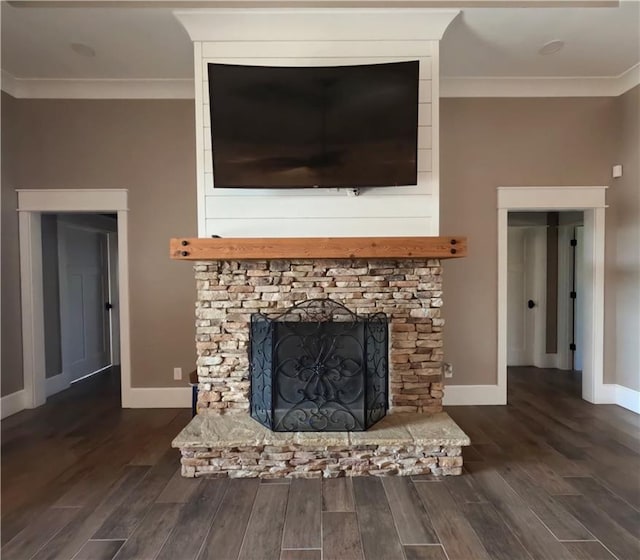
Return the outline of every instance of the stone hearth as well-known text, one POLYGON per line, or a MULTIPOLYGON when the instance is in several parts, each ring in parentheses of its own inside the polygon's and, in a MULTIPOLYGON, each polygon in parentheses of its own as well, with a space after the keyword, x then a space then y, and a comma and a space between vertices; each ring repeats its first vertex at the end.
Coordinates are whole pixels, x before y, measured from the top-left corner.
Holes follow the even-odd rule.
POLYGON ((461 475, 462 465, 461 446, 470 445, 469 439, 445 412, 433 415, 398 413, 386 417, 366 432, 272 432, 245 415, 222 416, 198 415, 174 440, 173 447, 180 448, 182 453, 182 475, 188 477, 211 476, 241 478, 310 478, 369 475, 461 475))

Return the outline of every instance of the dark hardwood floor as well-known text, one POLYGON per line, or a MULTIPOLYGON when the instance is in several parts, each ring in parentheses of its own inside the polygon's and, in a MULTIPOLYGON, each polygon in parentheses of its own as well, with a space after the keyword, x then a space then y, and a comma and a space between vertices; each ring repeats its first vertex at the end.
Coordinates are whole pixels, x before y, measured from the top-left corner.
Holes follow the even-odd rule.
POLYGON ((459 477, 371 478, 281 481, 181 479, 178 470, 178 453, 168 447, 171 440, 190 418, 189 409, 120 410, 117 372, 92 378, 56 396, 39 409, 22 412, 2 421, 2 559, 150 559, 185 560, 198 558, 276 560, 424 560, 519 559, 637 560, 640 556, 640 417, 614 405, 593 406, 579 399, 579 381, 571 373, 516 367, 509 372, 509 402, 508 406, 448 407, 448 412, 471 437, 473 445, 465 450, 465 474, 459 477))

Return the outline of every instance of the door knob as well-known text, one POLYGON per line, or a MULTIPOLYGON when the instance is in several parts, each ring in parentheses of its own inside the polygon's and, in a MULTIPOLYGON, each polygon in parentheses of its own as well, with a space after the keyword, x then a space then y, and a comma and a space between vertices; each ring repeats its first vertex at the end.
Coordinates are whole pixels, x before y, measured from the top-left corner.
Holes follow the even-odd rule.
POLYGON ((528 308, 530 309, 534 308, 536 304, 535 303, 534 301, 530 299, 527 303, 528 308))

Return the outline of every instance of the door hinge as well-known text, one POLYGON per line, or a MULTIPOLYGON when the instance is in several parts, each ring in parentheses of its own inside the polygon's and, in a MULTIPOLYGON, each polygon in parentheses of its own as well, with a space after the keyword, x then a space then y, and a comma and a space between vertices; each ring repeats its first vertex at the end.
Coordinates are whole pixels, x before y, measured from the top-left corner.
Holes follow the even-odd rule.
POLYGON ((572 351, 576 351, 576 345, 575 343, 571 343, 570 346, 570 350, 572 351))
POLYGON ((575 247, 577 246, 577 239, 571 239, 570 242, 570 246, 575 247))
POLYGON ((576 299, 577 295, 578 294, 574 291, 571 291, 570 294, 570 298, 572 299, 576 299))

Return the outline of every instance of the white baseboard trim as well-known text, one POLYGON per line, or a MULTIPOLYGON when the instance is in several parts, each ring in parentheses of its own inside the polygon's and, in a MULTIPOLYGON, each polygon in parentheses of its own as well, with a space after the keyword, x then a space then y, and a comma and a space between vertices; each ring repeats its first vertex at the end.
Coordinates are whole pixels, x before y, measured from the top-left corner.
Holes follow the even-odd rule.
POLYGON ((59 374, 45 379, 45 393, 47 397, 60 392, 70 387, 69 379, 66 374, 63 372, 59 374))
POLYGON ((617 385, 613 384, 603 384, 596 388, 594 401, 592 401, 585 399, 588 402, 592 402, 592 404, 617 404, 617 385))
POLYGON ((615 404, 633 412, 640 415, 640 392, 620 385, 616 385, 615 400, 615 404))
POLYGON ((446 406, 469 405, 506 405, 506 387, 502 387, 498 385, 445 385, 443 404, 446 406))
POLYGON ((534 366, 540 368, 549 369, 553 369, 557 368, 558 362, 558 354, 545 354, 534 358, 534 366))
POLYGON ((191 387, 176 387, 174 388, 130 388, 123 392, 122 397, 122 408, 190 408, 192 391, 191 387))
POLYGON ((2 419, 17 413, 25 409, 26 394, 24 389, 5 396, 0 399, 0 415, 2 419))
MULTIPOLYGON (((445 385, 443 404, 447 406, 470 405, 506 405, 506 391, 498 385, 445 385)), ((602 384, 597 393, 597 404, 615 404, 636 413, 640 414, 640 392, 617 384, 602 384)))

